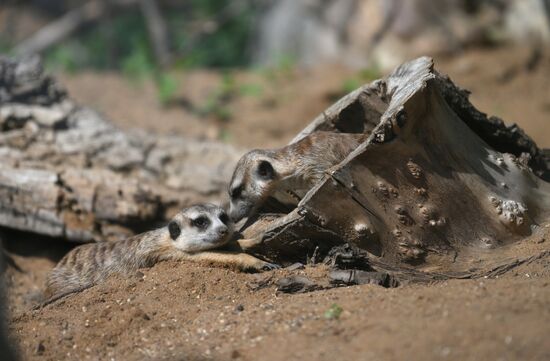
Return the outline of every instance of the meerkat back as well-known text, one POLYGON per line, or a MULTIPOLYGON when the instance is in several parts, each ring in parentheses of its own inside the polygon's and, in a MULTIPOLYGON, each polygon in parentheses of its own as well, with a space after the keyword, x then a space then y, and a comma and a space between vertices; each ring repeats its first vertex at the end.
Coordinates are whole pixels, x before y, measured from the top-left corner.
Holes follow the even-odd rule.
POLYGON ((73 292, 89 287, 94 284, 105 278, 110 269, 116 262, 113 258, 113 249, 115 249, 116 242, 102 242, 97 243, 82 245, 75 248, 63 257, 51 272, 46 283, 45 297, 47 298, 62 294, 73 292))

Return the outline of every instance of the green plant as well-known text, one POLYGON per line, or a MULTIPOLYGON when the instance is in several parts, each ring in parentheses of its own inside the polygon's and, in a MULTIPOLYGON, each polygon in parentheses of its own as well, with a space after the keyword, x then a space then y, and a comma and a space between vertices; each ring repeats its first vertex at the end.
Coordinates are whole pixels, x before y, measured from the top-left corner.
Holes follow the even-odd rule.
POLYGON ((11 43, 7 37, 1 35, 0 33, 0 54, 9 54, 10 52, 11 47, 11 43))
POLYGON ((77 71, 78 67, 76 60, 76 55, 74 49, 68 45, 54 48, 52 51, 48 52, 45 58, 45 64, 47 69, 54 70, 61 69, 65 71, 73 73, 77 71))
POLYGON ((324 317, 327 319, 338 319, 343 311, 343 308, 337 304, 335 303, 330 306, 330 308, 324 313, 324 317))
POLYGON ((262 96, 263 92, 263 88, 260 84, 256 84, 248 83, 249 84, 244 84, 240 85, 239 90, 239 94, 245 96, 259 97, 262 96))
POLYGON ((167 17, 175 51, 178 57, 177 65, 187 67, 206 67, 223 68, 249 65, 249 52, 242 50, 247 49, 256 12, 255 6, 244 6, 228 17, 227 13, 230 7, 235 5, 225 0, 191 0, 188 6, 191 10, 186 17, 181 14, 173 14, 167 17), (188 31, 190 23, 213 23, 214 25, 211 31, 196 32, 192 30, 188 31))
POLYGON ((347 78, 349 79, 345 79, 342 83, 341 90, 340 92, 343 94, 346 94, 351 92, 356 89, 362 85, 362 83, 359 79, 355 78, 347 78))
MULTIPOLYGON (((141 80, 148 77, 154 79, 157 86, 159 100, 164 103, 169 102, 177 88, 177 82, 163 73, 168 69, 160 69, 156 63, 145 21, 138 7, 114 15, 97 23, 87 26, 66 41, 48 50, 45 55, 47 67, 74 72, 84 69, 109 70, 119 70, 132 80, 141 80)), ((256 10, 255 6, 243 6, 235 8, 229 16, 220 16, 220 12, 230 9, 231 3, 224 0, 192 0, 183 4, 164 5, 163 11, 166 21, 174 60, 170 69, 187 69, 191 67, 211 67, 224 68, 247 65, 249 61, 249 54, 242 50, 247 48, 256 10), (217 24, 211 31, 196 31, 200 26, 194 25, 209 22, 217 24)), ((207 101, 208 105, 220 118, 231 118, 230 111, 217 103, 227 103, 224 99, 233 94, 256 96, 262 93, 261 87, 253 85, 244 85, 239 89, 232 83, 229 75, 224 80, 220 90, 207 101)), ((0 51, 4 43, 0 40, 0 51)))
POLYGON ((363 81, 364 82, 369 82, 378 79, 382 77, 382 73, 380 68, 378 64, 377 63, 373 63, 372 65, 359 71, 358 75, 359 79, 363 81))
POLYGON ((379 68, 375 63, 371 66, 363 69, 357 72, 353 77, 347 78, 343 80, 340 89, 334 97, 336 99, 355 90, 364 84, 380 78, 382 76, 381 72, 379 68))
POLYGON ((178 89, 178 85, 179 85, 177 81, 174 77, 166 73, 162 72, 156 76, 156 85, 157 85, 159 101, 163 104, 168 104, 174 97, 178 89))
POLYGON ((265 68, 260 69, 260 71, 269 81, 274 82, 287 78, 291 77, 296 67, 296 59, 293 55, 289 54, 283 54, 278 56, 274 66, 270 66, 265 68))
POLYGON ((145 76, 150 75, 154 72, 155 68, 150 59, 148 52, 144 46, 140 45, 132 49, 132 52, 122 59, 121 60, 121 69, 124 74, 130 78, 140 80, 144 78, 145 76))
POLYGON ((199 115, 205 116, 212 115, 222 121, 229 121, 233 116, 232 111, 228 108, 228 103, 238 94, 236 82, 234 77, 230 72, 226 72, 223 76, 222 81, 218 89, 211 93, 204 105, 204 106, 199 109, 199 115))
POLYGON ((219 140, 220 140, 227 143, 231 142, 233 137, 232 133, 226 129, 221 129, 219 134, 218 136, 219 140))

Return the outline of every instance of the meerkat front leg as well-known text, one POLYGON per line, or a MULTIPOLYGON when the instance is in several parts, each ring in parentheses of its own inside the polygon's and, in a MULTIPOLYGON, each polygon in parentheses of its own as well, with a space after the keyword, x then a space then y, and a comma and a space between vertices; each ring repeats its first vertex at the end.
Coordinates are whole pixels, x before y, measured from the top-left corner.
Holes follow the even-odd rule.
POLYGON ((250 249, 255 247, 261 244, 263 242, 262 241, 261 237, 256 237, 254 238, 250 238, 240 239, 236 241, 241 249, 244 250, 250 249))
POLYGON ((242 270, 264 271, 280 268, 278 265, 266 262, 246 253, 235 253, 219 251, 205 251, 187 255, 184 259, 193 261, 210 263, 233 267, 242 270))

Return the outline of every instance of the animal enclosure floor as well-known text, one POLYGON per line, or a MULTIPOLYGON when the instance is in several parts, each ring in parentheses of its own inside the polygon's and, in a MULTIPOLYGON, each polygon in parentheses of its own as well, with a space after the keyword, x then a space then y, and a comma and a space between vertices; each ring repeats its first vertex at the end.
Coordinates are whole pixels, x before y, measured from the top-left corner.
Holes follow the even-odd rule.
MULTIPOLYGON (((428 285, 411 284, 392 289, 369 285, 339 288, 294 295, 278 294, 274 285, 252 290, 267 276, 274 280, 289 274, 287 269, 256 275, 184 263, 161 263, 130 278, 115 278, 37 311, 29 311, 38 298, 48 272, 67 249, 64 245, 49 245, 31 250, 17 249, 10 253, 21 271, 8 267, 10 330, 23 360, 327 360, 550 360, 550 306, 550 264, 547 258, 517 268, 497 279, 455 280, 428 285)), ((79 102, 99 109, 121 127, 210 139, 221 139, 243 148, 280 146, 286 143, 314 117, 334 101, 334 96, 342 93, 343 80, 355 76, 351 70, 329 67, 307 71, 295 70, 291 73, 264 74, 253 72, 235 74, 238 92, 201 117, 197 113, 222 86, 224 77, 220 73, 197 71, 181 76, 180 104, 167 109, 159 107, 154 86, 146 81, 136 85, 117 74, 93 73, 62 75, 58 79, 79 102)), ((542 147, 550 147, 550 54, 545 54, 533 68, 529 67, 530 49, 499 49, 471 51, 457 57, 436 60, 436 69, 451 76, 456 84, 473 92, 471 101, 482 111, 519 124, 542 147)), ((550 228, 542 228, 538 234, 524 242, 550 250, 550 228)), ((293 272, 317 279, 328 271, 323 265, 293 272)))
MULTIPOLYGON (((324 360, 547 360, 550 356, 550 345, 547 338, 550 327, 550 265, 548 257, 522 266, 496 279, 454 280, 429 285, 411 284, 391 289, 372 285, 352 286, 292 295, 277 293, 272 281, 291 274, 305 275, 314 281, 323 277, 327 271, 326 266, 311 266, 299 271, 279 270, 255 275, 185 263, 165 262, 126 278, 113 277, 104 283, 35 311, 29 311, 30 301, 24 302, 22 295, 12 294, 11 301, 12 320, 10 330, 24 360, 57 360, 61 359, 88 360, 324 360)), ((48 268, 47 264, 15 257, 26 274, 20 276, 9 270, 13 278, 41 279, 48 268)), ((547 248, 550 232, 550 227, 544 227, 524 243, 528 247, 547 248)))

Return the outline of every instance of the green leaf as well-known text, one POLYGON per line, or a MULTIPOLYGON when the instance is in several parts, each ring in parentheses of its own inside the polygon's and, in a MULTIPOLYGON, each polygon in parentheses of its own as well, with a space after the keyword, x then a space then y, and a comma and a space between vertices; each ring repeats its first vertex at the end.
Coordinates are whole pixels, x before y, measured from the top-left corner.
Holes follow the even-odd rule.
POLYGON ((330 308, 324 313, 324 317, 327 319, 338 319, 343 311, 342 307, 335 303, 333 304, 332 304, 330 308))

